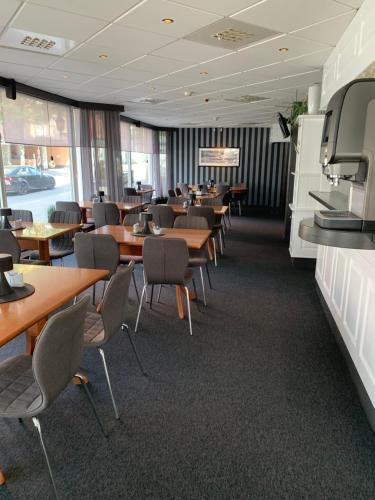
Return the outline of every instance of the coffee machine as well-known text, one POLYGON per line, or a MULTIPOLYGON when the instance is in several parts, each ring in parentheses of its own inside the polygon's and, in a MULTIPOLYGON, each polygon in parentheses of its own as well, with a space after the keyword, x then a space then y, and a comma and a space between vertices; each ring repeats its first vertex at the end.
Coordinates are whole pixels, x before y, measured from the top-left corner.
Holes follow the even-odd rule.
POLYGON ((333 95, 328 104, 323 130, 320 155, 323 172, 332 185, 337 186, 341 180, 351 181, 348 211, 328 210, 315 211, 314 220, 319 227, 326 229, 371 232, 375 232, 375 79, 359 79, 350 82, 333 95))

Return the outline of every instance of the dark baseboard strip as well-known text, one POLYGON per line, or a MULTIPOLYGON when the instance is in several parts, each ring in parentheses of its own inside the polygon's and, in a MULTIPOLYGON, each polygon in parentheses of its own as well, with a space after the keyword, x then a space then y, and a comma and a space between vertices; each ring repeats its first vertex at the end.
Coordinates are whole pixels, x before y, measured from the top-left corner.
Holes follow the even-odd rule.
POLYGON ((360 401, 365 412, 373 432, 375 432, 375 409, 369 397, 360 377, 353 361, 339 330, 333 317, 327 305, 323 295, 318 285, 316 285, 317 292, 329 324, 349 369, 350 374, 356 388, 360 401))

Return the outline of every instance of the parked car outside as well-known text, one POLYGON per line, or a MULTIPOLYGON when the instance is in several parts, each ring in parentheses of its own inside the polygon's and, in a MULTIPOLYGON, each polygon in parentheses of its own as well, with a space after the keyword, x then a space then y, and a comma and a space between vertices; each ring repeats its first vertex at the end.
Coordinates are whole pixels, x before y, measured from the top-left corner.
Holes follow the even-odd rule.
POLYGON ((20 195, 24 195, 31 191, 37 190, 52 189, 54 188, 56 183, 54 178, 52 175, 44 173, 43 171, 33 167, 27 166, 13 166, 11 167, 5 167, 4 172, 5 189, 7 193, 14 193, 20 195))

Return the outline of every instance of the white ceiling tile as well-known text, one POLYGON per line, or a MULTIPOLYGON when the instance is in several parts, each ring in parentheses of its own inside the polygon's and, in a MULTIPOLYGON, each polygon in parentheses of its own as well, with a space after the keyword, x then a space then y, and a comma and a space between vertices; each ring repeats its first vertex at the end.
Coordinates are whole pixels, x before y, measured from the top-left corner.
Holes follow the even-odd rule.
POLYGON ((202 3, 202 0, 171 0, 175 3, 214 13, 225 16, 235 13, 251 5, 259 2, 259 0, 205 0, 202 3))
POLYGON ((54 64, 53 69, 57 69, 59 70, 90 75, 94 76, 98 76, 103 74, 111 69, 108 65, 104 65, 88 62, 75 60, 65 57, 67 58, 61 58, 54 64))
POLYGON ((150 32, 146 32, 141 30, 116 24, 110 26, 91 40, 91 43, 115 48, 116 49, 123 49, 126 53, 126 47, 136 48, 140 55, 143 55, 160 48, 174 40, 172 37, 150 32))
POLYGON ((297 31, 293 32, 296 36, 323 43, 325 43, 331 46, 335 46, 354 17, 356 11, 352 10, 340 16, 334 18, 297 31))
POLYGON ((85 82, 92 77, 88 75, 62 71, 53 69, 45 69, 37 74, 37 80, 41 80, 45 79, 54 81, 55 83, 60 82, 64 84, 67 83, 80 84, 85 82))
POLYGON ((0 19, 0 24, 1 26, 5 26, 9 21, 18 8, 20 6, 21 2, 16 0, 1 0, 0 19))
POLYGON ((182 37, 202 27, 210 24, 220 19, 222 17, 217 15, 208 13, 170 2, 167 0, 149 0, 141 4, 119 20, 119 24, 161 34, 178 38, 182 37), (161 20, 165 18, 170 18, 175 21, 171 24, 164 24, 161 20))
POLYGON ((133 69, 127 65, 122 67, 115 69, 106 75, 110 78, 123 79, 128 81, 132 81, 136 83, 139 83, 150 80, 154 78, 159 76, 159 73, 144 71, 133 69))
POLYGON ((59 10, 33 4, 27 4, 14 21, 12 27, 38 33, 57 36, 78 42, 81 42, 91 36, 107 24, 105 21, 100 20, 89 17, 77 15, 59 10))
POLYGON ((192 63, 198 63, 231 53, 229 50, 207 46, 186 40, 178 40, 157 50, 153 51, 153 55, 190 62, 192 63))
POLYGON ((170 73, 183 68, 190 66, 190 64, 184 61, 180 61, 175 59, 171 59, 152 55, 148 55, 140 58, 126 65, 127 68, 157 73, 160 74, 170 73))
POLYGON ((69 59, 76 59, 94 63, 98 63, 102 65, 108 65, 113 67, 120 66, 131 61, 136 58, 142 56, 143 52, 136 47, 132 46, 125 48, 117 48, 104 46, 89 42, 87 42, 80 47, 69 54, 69 59), (105 53, 108 57, 104 59, 98 57, 105 53))
POLYGON ((364 1, 365 0, 334 0, 338 3, 352 7, 358 9, 360 8, 364 1))
POLYGON ((33 66, 29 66, 9 63, 7 62, 0 62, 0 76, 7 78, 14 78, 18 81, 24 81, 34 75, 40 73, 40 68, 33 66))
POLYGON ((292 62, 297 65, 302 64, 300 65, 306 66, 304 65, 315 67, 323 67, 325 63, 333 49, 331 47, 313 53, 288 59, 286 59, 286 62, 292 62))
POLYGON ((102 0, 64 0, 63 2, 60 0, 32 0, 28 3, 38 4, 46 7, 50 7, 85 16, 89 15, 92 17, 109 21, 113 20, 141 1, 139 0, 113 0, 105 2, 102 0))
POLYGON ((314 23, 320 22, 339 15, 351 10, 352 8, 338 3, 333 0, 268 0, 259 3, 233 17, 239 20, 282 32, 288 32, 308 26, 314 23))
POLYGON ((12 49, 0 46, 0 61, 5 62, 9 62, 15 64, 34 66, 39 68, 43 68, 48 66, 59 59, 57 58, 59 57, 45 54, 36 53, 24 50, 12 49))

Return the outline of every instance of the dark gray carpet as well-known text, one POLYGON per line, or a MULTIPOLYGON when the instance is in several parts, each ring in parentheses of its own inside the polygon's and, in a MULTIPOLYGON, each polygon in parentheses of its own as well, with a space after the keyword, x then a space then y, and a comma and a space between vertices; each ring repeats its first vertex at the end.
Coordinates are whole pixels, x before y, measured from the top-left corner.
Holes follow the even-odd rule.
MULTIPOLYGON (((127 340, 118 335, 106 350, 122 421, 115 421, 99 355, 94 351, 86 352, 82 364, 89 374, 95 400, 109 434, 107 443, 100 433, 82 391, 70 386, 41 419, 48 448, 51 454, 58 488, 63 498, 78 499, 301 499, 375 499, 375 441, 317 297, 313 271, 292 267, 287 248, 281 240, 282 227, 278 221, 244 218, 236 219, 228 235, 226 253, 217 270, 211 269, 215 290, 208 293, 209 306, 203 314, 193 307, 193 337, 189 337, 187 321, 178 321, 175 312, 175 297, 172 289, 164 289, 161 303, 153 311, 143 310, 140 333, 134 337, 150 377, 144 378, 139 372, 127 340)), ((1 421, 0 462, 7 475, 8 484, 0 489, 2 498, 52 498, 46 466, 32 422, 1 421)), ((24 338, 20 337, 0 351, 2 359, 23 349, 24 338)), ((128 323, 134 328, 136 309, 135 296, 132 289, 128 323)))

